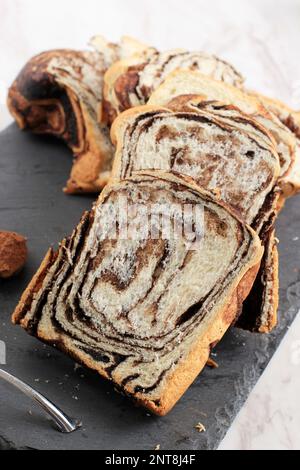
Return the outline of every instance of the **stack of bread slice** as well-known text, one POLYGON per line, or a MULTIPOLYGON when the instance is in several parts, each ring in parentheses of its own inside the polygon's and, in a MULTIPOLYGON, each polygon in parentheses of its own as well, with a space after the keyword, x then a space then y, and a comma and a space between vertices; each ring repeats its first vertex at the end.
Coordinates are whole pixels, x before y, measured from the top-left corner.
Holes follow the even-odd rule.
POLYGON ((66 193, 100 192, 108 181, 114 153, 109 136, 109 127, 119 110, 125 108, 124 100, 129 108, 135 102, 142 104, 150 97, 150 93, 143 99, 133 98, 133 80, 136 84, 136 70, 148 63, 141 80, 140 89, 146 92, 145 86, 152 78, 157 85, 173 70, 181 67, 200 70, 212 77, 223 79, 228 83, 240 86, 242 82, 241 76, 228 64, 218 58, 201 53, 192 53, 181 51, 174 51, 161 54, 155 49, 129 37, 123 37, 118 44, 109 43, 100 35, 91 40, 93 51, 55 50, 45 52, 31 59, 21 71, 9 90, 8 106, 20 128, 40 134, 51 134, 64 140, 70 148, 75 158, 71 174, 65 189, 66 193), (116 93, 121 102, 116 103, 113 99, 116 93), (159 72, 162 79, 156 78, 159 72), (120 85, 124 80, 124 88, 120 85))
POLYGON ((23 295, 12 320, 41 340, 53 345, 113 382, 120 390, 159 415, 167 414, 206 364, 211 351, 232 324, 261 333, 271 332, 277 322, 278 294, 278 254, 274 223, 286 199, 300 190, 300 115, 280 103, 246 90, 242 76, 227 62, 205 53, 180 50, 161 52, 129 38, 123 39, 119 45, 108 44, 101 36, 93 40, 95 52, 51 51, 30 60, 9 91, 9 106, 20 127, 41 133, 52 133, 64 139, 75 155, 71 178, 67 186, 67 192, 99 191, 108 183, 90 212, 85 214, 71 236, 62 241, 57 251, 49 250, 40 268, 23 295), (191 228, 191 237, 177 227, 183 222, 191 228))

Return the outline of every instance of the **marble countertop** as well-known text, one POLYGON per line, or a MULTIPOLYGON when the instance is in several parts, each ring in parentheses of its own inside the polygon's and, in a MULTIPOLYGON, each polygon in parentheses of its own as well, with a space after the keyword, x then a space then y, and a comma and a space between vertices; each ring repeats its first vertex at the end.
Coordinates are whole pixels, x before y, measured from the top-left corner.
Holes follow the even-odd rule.
MULTIPOLYGON (((5 103, 8 87, 24 63, 33 55, 43 50, 64 47, 83 48, 91 36, 100 33, 115 41, 123 34, 134 36, 160 48, 184 47, 212 52, 231 62, 247 78, 247 87, 283 100, 296 109, 300 109, 300 70, 299 55, 300 33, 300 0, 221 0, 189 0, 182 2, 175 0, 115 0, 106 1, 96 0, 75 1, 53 0, 47 6, 37 0, 1 0, 0 35, 0 131, 11 122, 5 103)), ((298 397, 300 392, 300 316, 298 315, 281 345, 221 444, 220 449, 250 450, 267 449, 300 449, 300 405, 298 397)))

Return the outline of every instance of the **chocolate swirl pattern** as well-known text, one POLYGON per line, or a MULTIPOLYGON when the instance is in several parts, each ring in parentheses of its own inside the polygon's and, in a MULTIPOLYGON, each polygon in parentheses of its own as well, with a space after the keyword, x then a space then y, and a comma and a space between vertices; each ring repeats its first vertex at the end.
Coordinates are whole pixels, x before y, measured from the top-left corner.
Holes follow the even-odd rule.
POLYGON ((242 314, 239 324, 251 330, 264 332, 269 331, 276 325, 278 297, 278 258, 273 226, 277 211, 279 192, 276 185, 280 169, 275 143, 270 134, 259 123, 232 106, 228 106, 212 101, 207 102, 198 97, 188 97, 176 98, 170 106, 174 111, 149 105, 125 112, 115 121, 112 131, 112 137, 117 146, 116 156, 112 174, 113 178, 126 178, 138 171, 148 169, 170 171, 190 178, 200 187, 208 189, 236 211, 242 218, 256 230, 267 248, 262 268, 254 290, 250 295, 246 317, 242 314), (255 304, 251 299, 255 295, 255 304), (253 174, 260 176, 253 178, 253 174))
MULTIPOLYGON (((133 177, 107 187, 91 212, 85 215, 71 237, 63 241, 57 253, 49 252, 37 274, 24 294, 14 316, 14 321, 42 340, 55 345, 114 383, 126 393, 157 414, 166 415, 205 365, 212 344, 219 341, 234 319, 255 278, 262 254, 262 249, 257 235, 210 195, 172 175, 157 172, 133 177), (140 236, 123 239, 110 237, 120 196, 125 197, 129 205, 148 207, 163 203, 165 207, 187 204, 203 208, 204 235, 197 249, 191 251, 183 236, 165 238, 160 230, 158 238, 140 236)), ((135 234, 141 234, 142 223, 134 212, 135 234)))
POLYGON ((228 105, 234 105, 251 118, 256 120, 260 124, 272 135, 276 143, 276 147, 280 160, 280 166, 281 168, 278 183, 282 191, 282 203, 284 198, 292 196, 300 190, 300 175, 299 152, 299 146, 296 138, 289 128, 278 119, 278 113, 274 114, 274 109, 265 106, 265 102, 243 90, 233 87, 229 84, 214 80, 196 71, 187 72, 185 71, 177 71, 169 75, 165 81, 152 95, 148 104, 156 106, 169 106, 172 100, 177 101, 179 96, 184 95, 200 96, 207 101, 218 101, 228 105))
POLYGON ((67 184, 66 192, 82 192, 99 190, 107 181, 113 153, 113 147, 110 141, 107 126, 98 123, 98 113, 102 100, 103 77, 107 66, 102 56, 97 52, 79 52, 68 50, 58 50, 46 52, 30 60, 21 72, 9 91, 8 104, 11 112, 21 129, 26 129, 38 134, 51 134, 64 140, 70 148, 75 157, 70 179, 67 184))
POLYGON ((111 67, 107 72, 105 76, 104 96, 105 100, 106 118, 111 124, 118 114, 135 106, 142 105, 147 103, 152 93, 162 84, 169 74, 175 70, 182 69, 190 71, 196 70, 209 77, 226 82, 240 88, 243 84, 243 78, 230 64, 213 55, 206 54, 202 52, 191 52, 184 50, 173 50, 164 52, 153 51, 145 56, 135 56, 128 60, 118 62, 111 67))
POLYGON ((115 121, 112 132, 113 141, 117 144, 116 156, 112 174, 113 178, 120 179, 125 178, 140 170, 156 169, 173 172, 190 177, 200 186, 218 194, 221 200, 227 203, 249 224, 255 224, 257 229, 261 223, 257 218, 267 198, 276 184, 280 169, 278 156, 273 140, 266 130, 255 121, 242 113, 236 108, 215 102, 205 102, 198 98, 190 99, 184 103, 180 100, 172 105, 177 111, 148 106, 137 108, 123 114, 115 121), (253 178, 253 174, 257 174, 260 178, 253 178))
POLYGON ((147 46, 127 37, 122 38, 119 44, 108 43, 103 37, 97 36, 92 41, 95 51, 54 50, 45 52, 31 59, 25 66, 9 90, 8 103, 10 111, 20 128, 39 134, 51 134, 64 140, 71 150, 75 158, 70 178, 65 189, 66 193, 99 192, 107 182, 109 178, 114 150, 110 140, 108 127, 101 122, 104 74, 112 63, 137 51, 146 50, 147 46))

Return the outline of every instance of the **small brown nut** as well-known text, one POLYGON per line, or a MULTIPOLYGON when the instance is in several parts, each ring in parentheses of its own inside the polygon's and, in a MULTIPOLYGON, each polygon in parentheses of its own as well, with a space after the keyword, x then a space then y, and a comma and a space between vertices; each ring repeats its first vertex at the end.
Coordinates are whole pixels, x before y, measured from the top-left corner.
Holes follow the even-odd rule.
POLYGON ((0 278, 4 279, 8 279, 18 273, 24 266, 28 255, 26 240, 23 236, 13 232, 0 231, 0 278))

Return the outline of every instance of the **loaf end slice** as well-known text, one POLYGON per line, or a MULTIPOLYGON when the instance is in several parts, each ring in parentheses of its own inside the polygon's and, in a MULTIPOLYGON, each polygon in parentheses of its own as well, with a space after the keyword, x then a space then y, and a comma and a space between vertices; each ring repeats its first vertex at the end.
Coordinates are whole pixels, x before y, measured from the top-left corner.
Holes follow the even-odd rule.
POLYGON ((49 251, 41 267, 24 294, 13 316, 13 321, 41 340, 56 347, 112 382, 124 393, 156 414, 163 415, 169 412, 204 367, 211 350, 234 321, 253 283, 260 264, 263 251, 260 241, 254 231, 208 193, 171 174, 149 172, 107 186, 90 213, 86 213, 70 238, 64 240, 56 253, 49 251), (180 209, 185 213, 188 208, 187 217, 193 232, 171 231, 171 236, 166 237, 165 227, 178 228, 180 209), (150 222, 148 209, 157 215, 159 209, 162 220, 172 221, 164 227, 150 224, 154 231, 145 232, 146 221, 150 222), (128 208, 129 225, 125 237, 120 222, 115 226, 115 214, 124 214, 124 197, 128 208), (113 227, 117 227, 117 236, 113 236, 113 227))
POLYGON ((39 134, 46 134, 53 135, 65 141, 74 155, 74 164, 66 189, 67 193, 90 192, 97 192, 106 184, 108 177, 113 155, 113 148, 111 144, 107 127, 99 122, 100 118, 99 114, 102 104, 103 76, 108 66, 104 60, 104 56, 96 51, 53 50, 45 52, 31 59, 22 70, 10 88, 8 96, 8 107, 20 128, 39 134))

